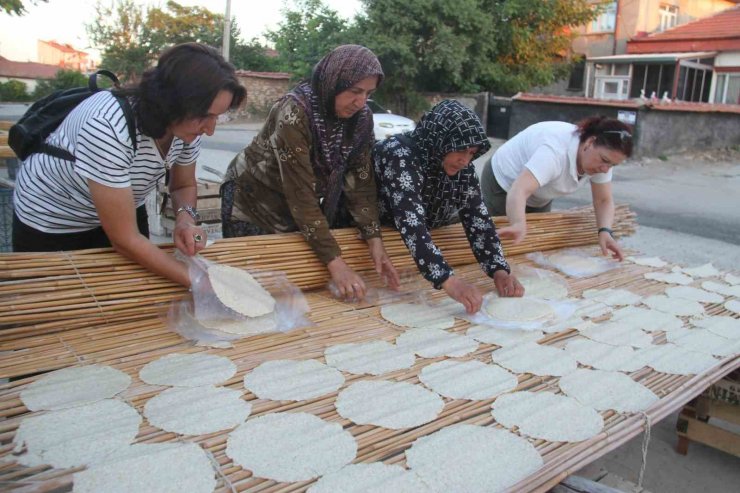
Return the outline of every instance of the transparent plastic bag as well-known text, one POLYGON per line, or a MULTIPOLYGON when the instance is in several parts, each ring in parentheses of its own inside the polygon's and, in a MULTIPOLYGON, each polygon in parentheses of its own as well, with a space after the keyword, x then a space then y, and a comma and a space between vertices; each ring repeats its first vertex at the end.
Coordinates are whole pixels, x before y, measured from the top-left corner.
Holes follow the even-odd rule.
MULTIPOLYGON (((366 285, 366 293, 364 299, 358 299, 354 297, 347 299, 342 296, 333 280, 331 280, 327 283, 326 288, 331 294, 333 298, 344 302, 365 305, 376 305, 406 302, 414 302, 423 303, 428 302, 424 290, 416 288, 408 288, 404 289, 404 287, 413 282, 418 281, 419 277, 418 270, 414 269, 398 269, 400 287, 398 291, 393 290, 384 286, 377 286, 372 282, 367 279, 363 279, 366 285)), ((377 283, 383 283, 379 279, 377 283)))
POLYGON ((291 283, 283 272, 261 271, 248 271, 255 279, 275 300, 275 306, 273 312, 257 317, 248 317, 238 313, 222 303, 213 291, 208 274, 208 269, 217 264, 197 255, 192 257, 182 255, 178 257, 188 265, 191 282, 191 297, 183 301, 174 302, 168 314, 168 325, 170 329, 189 339, 205 343, 234 340, 254 335, 272 332, 286 332, 299 327, 314 325, 307 317, 309 306, 300 289, 291 283))
POLYGON ((526 255, 527 258, 542 266, 555 269, 560 271, 571 277, 582 278, 591 277, 619 267, 620 263, 605 257, 594 256, 593 254, 579 250, 569 249, 545 254, 542 252, 534 252, 526 255))
POLYGON ((525 265, 511 265, 511 272, 525 288, 525 296, 552 300, 563 299, 567 297, 569 292, 569 287, 565 278, 559 274, 554 272, 525 265))

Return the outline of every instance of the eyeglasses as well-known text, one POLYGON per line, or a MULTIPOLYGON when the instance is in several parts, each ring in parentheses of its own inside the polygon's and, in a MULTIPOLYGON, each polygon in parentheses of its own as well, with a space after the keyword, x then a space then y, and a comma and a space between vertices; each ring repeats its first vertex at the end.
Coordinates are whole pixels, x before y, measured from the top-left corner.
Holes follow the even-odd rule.
POLYGON ((614 134, 619 135, 622 142, 626 142, 632 140, 632 134, 629 132, 625 130, 606 130, 608 131, 603 131, 602 134, 614 134))

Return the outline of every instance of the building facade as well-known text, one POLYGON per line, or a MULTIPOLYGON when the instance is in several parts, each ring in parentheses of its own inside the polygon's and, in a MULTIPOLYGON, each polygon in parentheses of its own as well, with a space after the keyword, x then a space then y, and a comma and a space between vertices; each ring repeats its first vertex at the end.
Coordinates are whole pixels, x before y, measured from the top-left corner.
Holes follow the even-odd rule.
POLYGON ((55 41, 51 41, 37 40, 37 54, 39 63, 50 65, 54 65, 67 70, 75 70, 84 73, 94 71, 96 67, 94 62, 86 52, 75 49, 71 45, 59 43, 55 41))

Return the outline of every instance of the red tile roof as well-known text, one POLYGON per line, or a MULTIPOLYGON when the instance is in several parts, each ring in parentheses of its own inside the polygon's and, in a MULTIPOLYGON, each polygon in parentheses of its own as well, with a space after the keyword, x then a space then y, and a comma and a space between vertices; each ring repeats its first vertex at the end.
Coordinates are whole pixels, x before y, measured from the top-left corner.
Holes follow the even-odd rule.
POLYGON ((62 52, 67 53, 78 53, 86 56, 88 55, 86 52, 78 50, 73 47, 69 44, 65 44, 52 40, 47 41, 43 40, 39 40, 39 41, 48 45, 62 52))
POLYGON ((288 79, 292 76, 290 73, 278 72, 262 72, 243 70, 237 70, 235 75, 242 77, 264 78, 273 79, 288 79))
POLYGON ((9 60, 0 55, 0 77, 23 79, 53 79, 60 68, 59 66, 32 62, 20 62, 9 60))
POLYGON ((511 99, 531 102, 554 103, 561 103, 577 105, 608 106, 631 108, 637 108, 641 105, 632 100, 623 100, 599 99, 583 97, 567 96, 561 96, 545 94, 527 93, 519 93, 511 99))
POLYGON ((720 12, 708 17, 675 27, 666 31, 645 36, 635 37, 627 42, 627 53, 647 53, 693 51, 740 51, 740 5, 720 12))
POLYGON ((550 95, 546 94, 523 93, 519 93, 511 99, 515 100, 542 103, 581 105, 602 106, 608 106, 635 109, 644 108, 652 110, 664 111, 668 111, 731 113, 740 114, 740 105, 725 104, 698 103, 678 101, 665 102, 659 101, 654 102, 648 101, 642 102, 638 100, 605 100, 593 98, 550 95))

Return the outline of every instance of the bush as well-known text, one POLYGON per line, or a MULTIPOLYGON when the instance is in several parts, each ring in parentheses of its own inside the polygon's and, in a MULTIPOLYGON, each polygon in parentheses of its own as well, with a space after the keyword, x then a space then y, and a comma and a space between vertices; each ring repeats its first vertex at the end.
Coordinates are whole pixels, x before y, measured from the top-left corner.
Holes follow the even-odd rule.
POLYGON ((48 95, 57 90, 61 90, 84 86, 87 86, 88 81, 88 77, 80 72, 72 70, 66 70, 62 69, 57 72, 54 79, 44 80, 39 81, 33 93, 33 99, 38 100, 48 95))
POLYGON ((4 83, 0 82, 0 101, 6 102, 27 101, 29 100, 29 95, 26 86, 23 82, 15 80, 10 80, 4 83))

